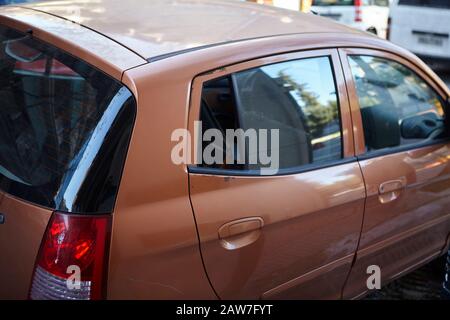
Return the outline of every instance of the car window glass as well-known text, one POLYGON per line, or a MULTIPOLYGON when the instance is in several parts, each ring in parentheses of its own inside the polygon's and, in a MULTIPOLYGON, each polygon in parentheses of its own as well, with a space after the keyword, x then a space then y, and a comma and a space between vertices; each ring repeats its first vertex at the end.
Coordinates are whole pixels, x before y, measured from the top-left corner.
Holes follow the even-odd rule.
MULTIPOLYGON (((203 125, 203 130, 210 128, 216 128, 223 132, 229 129, 257 130, 274 129, 279 129, 279 169, 293 168, 309 164, 324 163, 342 159, 342 142, 338 101, 331 64, 329 57, 317 57, 279 63, 243 71, 224 78, 209 81, 204 84, 202 95, 201 118, 203 125)), ((240 165, 209 165, 218 168, 248 170, 261 168, 261 164, 249 163, 248 161, 240 165)), ((245 151, 247 161, 252 156, 251 151, 248 147, 245 151)), ((272 152, 270 140, 267 147, 272 152)))
POLYGON ((351 67, 357 91, 364 129, 367 152, 380 149, 420 143, 446 136, 445 122, 443 102, 436 92, 421 78, 411 70, 403 65, 394 61, 382 58, 369 56, 354 56, 349 57, 351 67))
POLYGON ((123 161, 133 121, 135 105, 130 92, 117 81, 79 59, 35 38, 0 25, 0 100, 2 104, 0 108, 0 190, 30 202, 54 209, 75 212, 107 212, 112 210, 119 183, 123 161))

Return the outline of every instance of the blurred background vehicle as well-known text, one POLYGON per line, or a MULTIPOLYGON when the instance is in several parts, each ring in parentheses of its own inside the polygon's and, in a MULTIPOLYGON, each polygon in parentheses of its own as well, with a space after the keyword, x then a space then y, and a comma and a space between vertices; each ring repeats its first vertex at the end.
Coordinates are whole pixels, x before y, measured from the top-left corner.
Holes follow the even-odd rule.
POLYGON ((14 4, 17 3, 31 2, 33 0, 0 0, 0 5, 14 4))
POLYGON ((391 6, 389 39, 393 42, 413 52, 435 68, 440 68, 445 67, 450 64, 450 41, 449 37, 450 33, 450 0, 394 0, 391 6))
POLYGON ((389 0, 313 0, 311 10, 319 14, 319 15, 331 18, 337 21, 355 28, 373 33, 385 39, 388 25, 389 9, 389 0))
POLYGON ((389 8, 390 0, 249 0, 249 1, 293 10, 307 12, 311 11, 325 17, 333 19, 339 22, 361 30, 373 33, 385 39, 386 37, 388 26, 389 8))
POLYGON ((244 1, 257 3, 259 4, 272 5, 276 7, 288 9, 293 10, 297 10, 295 11, 301 10, 301 4, 302 0, 242 0, 244 1))

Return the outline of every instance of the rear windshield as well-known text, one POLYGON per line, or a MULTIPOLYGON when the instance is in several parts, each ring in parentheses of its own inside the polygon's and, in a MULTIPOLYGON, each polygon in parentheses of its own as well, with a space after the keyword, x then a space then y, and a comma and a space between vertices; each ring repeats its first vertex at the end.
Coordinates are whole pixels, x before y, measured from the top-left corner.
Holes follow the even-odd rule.
POLYGON ((133 97, 129 90, 118 82, 84 62, 54 47, 37 40, 30 35, 21 33, 0 25, 0 189, 22 199, 35 204, 62 211, 86 213, 112 212, 136 111, 133 97))
POLYGON ((450 9, 450 0, 399 0, 398 4, 401 5, 417 6, 424 7, 445 8, 446 8, 450 9))

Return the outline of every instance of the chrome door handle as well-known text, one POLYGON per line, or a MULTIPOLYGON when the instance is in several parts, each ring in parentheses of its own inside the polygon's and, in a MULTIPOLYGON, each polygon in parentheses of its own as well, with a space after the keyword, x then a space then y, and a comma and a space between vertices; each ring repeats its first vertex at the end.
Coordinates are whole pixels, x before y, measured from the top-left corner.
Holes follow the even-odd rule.
POLYGON ((254 242, 259 238, 264 222, 261 217, 250 217, 232 221, 227 223, 220 227, 218 233, 220 242, 223 247, 228 250, 233 250, 241 248, 250 244, 254 242))
POLYGON ((379 199, 381 203, 385 203, 393 201, 397 199, 400 195, 403 190, 406 186, 406 180, 403 176, 403 178, 394 180, 387 181, 381 184, 380 184, 378 192, 379 196, 379 199))

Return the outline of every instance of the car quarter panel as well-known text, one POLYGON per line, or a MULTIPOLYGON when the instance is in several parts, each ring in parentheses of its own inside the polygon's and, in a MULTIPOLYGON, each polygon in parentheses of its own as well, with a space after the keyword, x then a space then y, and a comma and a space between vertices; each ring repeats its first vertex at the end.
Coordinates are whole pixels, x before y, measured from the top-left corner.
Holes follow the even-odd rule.
POLYGON ((53 210, 42 208, 20 200, 0 191, 0 213, 4 215, 4 224, 0 224, 0 242, 2 246, 0 264, 0 299, 18 299, 22 300, 27 299, 36 258, 41 242, 44 233, 53 210))
POLYGON ((185 167, 174 164, 171 160, 171 150, 173 146, 171 139, 172 132, 176 129, 185 127, 186 123, 191 74, 187 74, 182 70, 159 64, 148 65, 125 72, 125 83, 135 94, 138 106, 137 116, 114 213, 108 284, 108 299, 212 299, 216 298, 205 274, 200 254, 196 227, 189 198, 187 173, 185 167))

